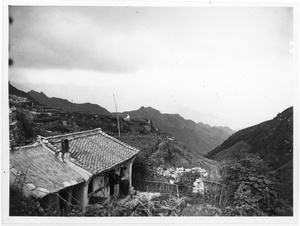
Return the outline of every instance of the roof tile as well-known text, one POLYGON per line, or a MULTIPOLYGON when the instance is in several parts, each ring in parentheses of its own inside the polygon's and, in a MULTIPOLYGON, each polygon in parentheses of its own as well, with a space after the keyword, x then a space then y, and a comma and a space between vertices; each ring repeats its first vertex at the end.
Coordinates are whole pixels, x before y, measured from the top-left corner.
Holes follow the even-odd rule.
POLYGON ((83 177, 68 166, 68 164, 63 163, 57 158, 54 155, 50 150, 39 143, 36 144, 15 149, 16 150, 10 153, 10 163, 13 168, 11 168, 11 173, 17 176, 23 173, 26 177, 25 183, 26 183, 29 189, 32 189, 32 193, 37 197, 40 198, 46 195, 60 190, 67 186, 62 183, 65 181, 71 181, 78 183, 85 181, 83 177))
POLYGON ((75 163, 90 172, 96 174, 114 167, 115 166, 122 163, 136 155, 140 151, 110 136, 105 133, 100 129, 92 130, 61 135, 49 137, 45 137, 44 140, 46 145, 53 150, 61 150, 61 139, 69 139, 69 151, 75 163))

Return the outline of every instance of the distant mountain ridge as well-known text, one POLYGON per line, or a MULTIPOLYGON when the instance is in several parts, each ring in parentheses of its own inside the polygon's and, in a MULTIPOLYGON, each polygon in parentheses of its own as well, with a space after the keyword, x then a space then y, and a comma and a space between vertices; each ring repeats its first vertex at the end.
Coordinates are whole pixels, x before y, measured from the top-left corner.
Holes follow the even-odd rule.
POLYGON ((150 119, 153 123, 154 127, 173 135, 176 139, 182 142, 190 149, 194 152, 201 155, 205 154, 219 145, 231 135, 234 131, 227 127, 212 127, 206 124, 200 123, 195 123, 194 121, 185 119, 178 114, 163 114, 159 111, 151 107, 141 107, 140 109, 133 111, 127 111, 120 114, 127 114, 131 117, 138 118, 145 118, 150 119))
POLYGON ((38 102, 44 105, 51 107, 60 109, 64 111, 75 111, 84 112, 95 113, 103 115, 110 115, 111 113, 106 109, 96 104, 87 103, 79 104, 69 102, 68 100, 55 97, 50 97, 52 98, 47 97, 43 92, 38 92, 31 90, 32 91, 28 92, 29 96, 36 100, 38 102))

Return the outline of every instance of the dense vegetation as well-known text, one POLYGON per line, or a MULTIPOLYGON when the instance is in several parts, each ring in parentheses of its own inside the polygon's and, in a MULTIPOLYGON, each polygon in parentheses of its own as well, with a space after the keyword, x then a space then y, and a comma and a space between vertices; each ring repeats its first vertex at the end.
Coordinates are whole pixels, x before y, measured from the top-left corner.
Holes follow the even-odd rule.
POLYGON ((221 162, 221 175, 223 179, 223 183, 226 185, 226 189, 228 193, 228 206, 227 211, 230 215, 253 216, 277 216, 284 215, 282 216, 292 215, 292 209, 287 202, 282 199, 277 192, 280 182, 276 180, 275 174, 271 172, 270 168, 258 155, 245 153, 245 158, 225 160, 221 162))
POLYGON ((244 206, 236 214, 244 214, 289 215, 291 214, 291 206, 293 206, 293 107, 290 107, 270 120, 237 132, 215 149, 208 153, 206 157, 222 162, 221 167, 227 166, 230 170, 227 173, 223 174, 223 178, 229 178, 230 184, 235 181, 236 185, 230 190, 232 195, 235 194, 231 200, 235 200, 234 205, 244 206), (246 169, 247 175, 242 177, 236 174, 240 174, 246 169), (253 164, 252 169, 245 165, 247 162, 253 164), (257 157, 248 157, 253 155, 257 157), (272 184, 263 184, 268 182, 272 184), (255 171, 252 170, 255 166, 255 171))
POLYGON ((118 138, 122 141, 141 150, 134 162, 133 169, 134 176, 138 178, 162 180, 162 178, 156 174, 156 169, 161 166, 166 168, 175 167, 183 167, 190 168, 194 166, 198 166, 208 170, 209 171, 216 169, 217 162, 213 161, 197 156, 183 144, 175 140, 170 140, 168 136, 161 134, 152 133, 145 135, 125 135, 118 138))

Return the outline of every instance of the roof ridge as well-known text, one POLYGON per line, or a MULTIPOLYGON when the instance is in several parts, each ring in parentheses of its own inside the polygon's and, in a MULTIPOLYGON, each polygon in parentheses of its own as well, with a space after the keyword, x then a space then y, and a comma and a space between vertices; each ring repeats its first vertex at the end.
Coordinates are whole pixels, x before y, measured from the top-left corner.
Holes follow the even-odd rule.
POLYGON ((53 139, 62 137, 67 136, 78 135, 87 133, 92 132, 102 131, 102 129, 101 128, 97 128, 95 129, 83 131, 80 131, 71 133, 58 135, 45 137, 41 136, 39 137, 43 137, 42 138, 47 140, 48 139, 53 139))
POLYGON ((37 141, 32 144, 27 145, 23 146, 15 147, 12 149, 16 150, 28 148, 35 147, 43 144, 40 143, 40 141, 37 141))
POLYGON ((84 131, 75 132, 66 134, 52 136, 46 137, 39 136, 46 140, 51 139, 55 139, 67 136, 82 135, 84 136, 76 137, 71 138, 71 140, 86 136, 93 135, 88 133, 98 133, 106 137, 107 138, 112 140, 127 148, 131 149, 135 151, 140 151, 140 150, 125 143, 112 136, 109 135, 103 131, 102 130, 101 128, 97 128, 95 129, 84 131))
POLYGON ((101 130, 102 131, 99 131, 101 134, 114 141, 120 144, 121 145, 122 145, 127 148, 131 149, 135 151, 140 151, 140 150, 127 144, 126 143, 119 140, 118 139, 107 134, 101 130))

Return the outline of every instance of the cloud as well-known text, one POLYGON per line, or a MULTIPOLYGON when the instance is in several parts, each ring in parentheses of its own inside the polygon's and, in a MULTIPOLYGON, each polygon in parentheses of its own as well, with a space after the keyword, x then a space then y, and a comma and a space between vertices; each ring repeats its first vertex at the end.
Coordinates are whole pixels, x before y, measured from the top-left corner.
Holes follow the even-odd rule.
POLYGON ((10 56, 14 61, 16 67, 37 68, 46 68, 85 69, 117 73, 133 72, 138 70, 140 58, 136 53, 135 48, 130 41, 132 34, 125 35, 117 34, 121 31, 106 29, 107 25, 104 25, 99 19, 86 13, 84 14, 80 11, 62 7, 10 7, 10 15, 14 18, 14 22, 10 28, 10 56))
MULTIPOLYGON (((283 22, 276 17, 274 9, 260 9, 255 11, 244 8, 226 10, 222 9, 187 8, 115 7, 52 7, 48 6, 40 7, 27 7, 12 6, 9 13, 15 21, 10 27, 10 42, 11 46, 10 53, 16 67, 42 68, 84 69, 115 73, 133 73, 147 67, 174 67, 178 64, 183 67, 189 67, 214 61, 215 57, 224 58, 248 58, 267 57, 280 54, 284 51, 288 53, 288 48, 278 36, 288 24, 283 22)), ((288 13, 286 9, 282 11, 288 13)))

